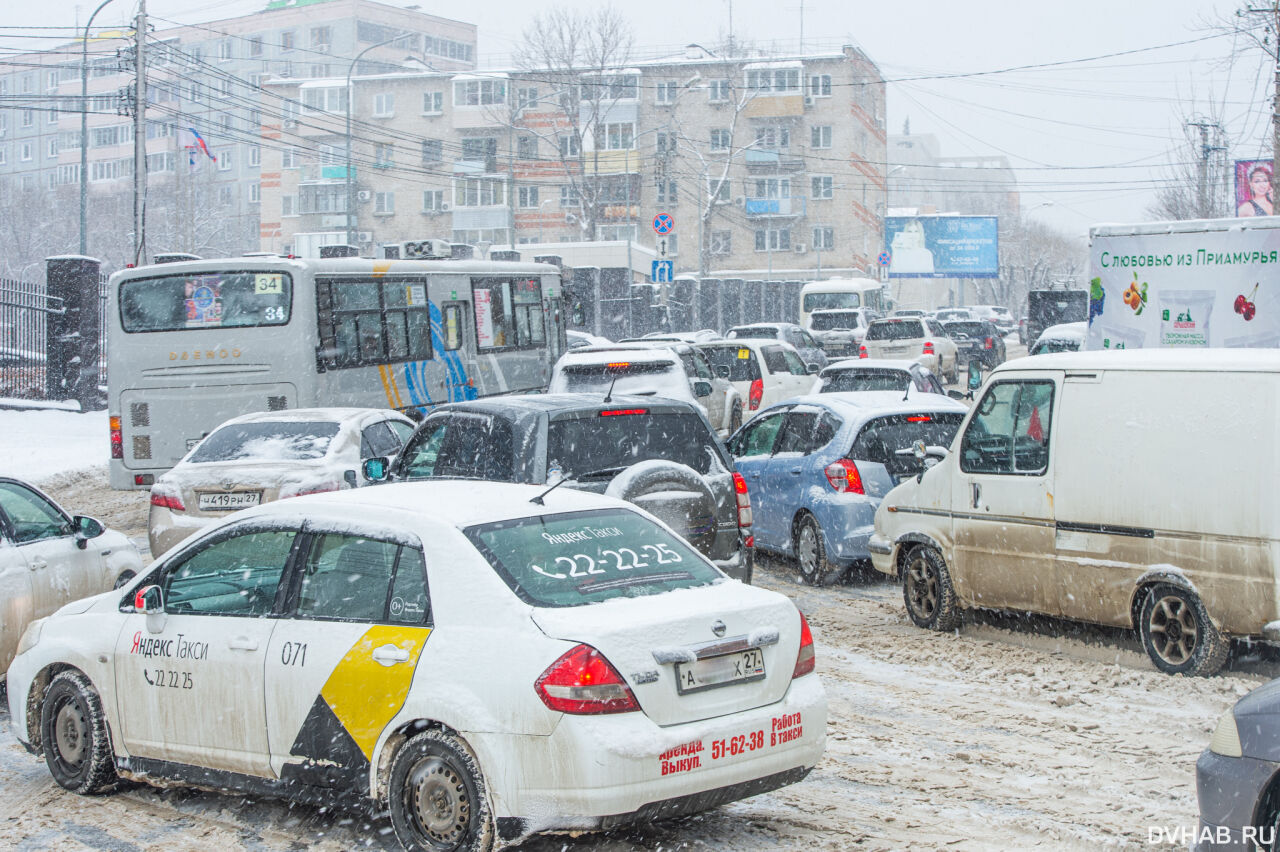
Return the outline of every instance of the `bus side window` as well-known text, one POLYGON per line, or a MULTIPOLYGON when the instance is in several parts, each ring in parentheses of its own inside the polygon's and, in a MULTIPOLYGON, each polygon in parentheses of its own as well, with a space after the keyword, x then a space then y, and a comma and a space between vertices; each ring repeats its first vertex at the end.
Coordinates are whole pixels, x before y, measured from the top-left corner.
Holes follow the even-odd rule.
POLYGON ((443 312, 443 335, 444 349, 450 351, 462 349, 462 313, 460 305, 447 305, 443 312))

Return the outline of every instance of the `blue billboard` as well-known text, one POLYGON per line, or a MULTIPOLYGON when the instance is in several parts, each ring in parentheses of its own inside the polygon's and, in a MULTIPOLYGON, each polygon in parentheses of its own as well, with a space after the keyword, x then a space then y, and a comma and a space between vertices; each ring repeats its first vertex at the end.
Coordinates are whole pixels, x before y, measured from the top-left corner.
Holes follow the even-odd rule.
POLYGON ((921 215, 917 216, 885 217, 885 246, 890 256, 889 277, 999 277, 998 246, 998 219, 994 216, 921 215))

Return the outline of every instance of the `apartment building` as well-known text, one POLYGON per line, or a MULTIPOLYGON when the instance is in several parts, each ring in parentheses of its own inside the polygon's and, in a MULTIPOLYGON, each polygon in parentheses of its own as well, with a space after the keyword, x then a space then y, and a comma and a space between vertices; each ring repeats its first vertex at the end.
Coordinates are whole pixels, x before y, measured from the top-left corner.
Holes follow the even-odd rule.
MULTIPOLYGON (((408 60, 458 72, 476 65, 475 25, 365 0, 271 0, 262 12, 198 25, 179 26, 157 15, 148 19, 155 30, 147 40, 146 140, 148 185, 148 246, 151 251, 176 250, 230 254, 257 249, 264 123, 278 129, 287 105, 264 95, 263 83, 270 78, 319 79, 396 67, 408 60)), ((82 44, 78 41, 52 49, 10 58, 0 70, 0 195, 37 199, 53 218, 52 208, 76 202, 80 178, 81 64, 82 44)), ((95 29, 88 45, 88 176, 92 208, 116 213, 131 206, 133 177, 132 32, 95 29)), ((89 252, 107 257, 120 244, 130 244, 131 220, 108 214, 93 216, 89 252)), ((43 247, 51 253, 68 250, 65 245, 43 247)), ((32 221, 31 228, 49 227, 49 222, 32 221)))
POLYGON ((497 70, 454 73, 420 68, 353 76, 349 91, 346 78, 270 80, 264 102, 281 99, 298 104, 297 112, 263 128, 261 249, 292 252, 350 240, 370 254, 381 244, 436 236, 484 246, 631 239, 674 261, 678 272, 749 272, 776 278, 871 273, 881 245, 886 196, 885 87, 875 63, 855 47, 820 54, 725 58, 693 45, 684 54, 590 72, 497 70), (669 235, 655 234, 651 221, 666 212, 677 224, 669 235))

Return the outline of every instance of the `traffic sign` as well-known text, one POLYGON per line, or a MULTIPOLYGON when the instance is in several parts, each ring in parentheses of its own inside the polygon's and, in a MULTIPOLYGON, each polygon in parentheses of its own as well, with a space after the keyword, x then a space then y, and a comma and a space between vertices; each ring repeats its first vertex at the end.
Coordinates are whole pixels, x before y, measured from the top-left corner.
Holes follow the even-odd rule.
POLYGON ((674 229, 674 218, 669 214, 663 213, 657 215, 653 221, 653 227, 656 233, 663 235, 670 234, 674 229))
POLYGON ((879 266, 889 266, 891 262, 891 256, 888 250, 881 252, 878 257, 879 266))
POLYGON ((652 283, 669 283, 673 281, 674 260, 652 260, 651 279, 652 283))

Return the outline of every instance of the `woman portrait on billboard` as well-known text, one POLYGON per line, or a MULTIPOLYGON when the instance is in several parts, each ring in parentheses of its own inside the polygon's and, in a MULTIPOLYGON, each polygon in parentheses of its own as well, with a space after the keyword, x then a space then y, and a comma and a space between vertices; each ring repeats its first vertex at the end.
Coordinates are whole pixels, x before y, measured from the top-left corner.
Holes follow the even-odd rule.
POLYGON ((1268 216, 1273 215, 1273 200, 1271 192, 1272 169, 1263 164, 1259 164, 1250 169, 1248 179, 1248 186, 1249 198, 1238 206, 1238 216, 1268 216))

